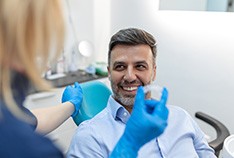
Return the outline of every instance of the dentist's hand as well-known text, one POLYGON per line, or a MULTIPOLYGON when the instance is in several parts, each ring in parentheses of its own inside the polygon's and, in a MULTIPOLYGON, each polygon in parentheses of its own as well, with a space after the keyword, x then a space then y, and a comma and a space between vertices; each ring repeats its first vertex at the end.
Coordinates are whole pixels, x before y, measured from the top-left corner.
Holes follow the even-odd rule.
POLYGON ((77 115, 81 105, 82 104, 83 94, 82 90, 80 86, 76 81, 74 84, 74 86, 67 86, 64 91, 62 97, 62 103, 69 101, 70 102, 74 105, 75 109, 72 115, 71 116, 73 117, 77 115))
POLYGON ((143 91, 142 87, 139 87, 137 93, 133 109, 131 116, 128 121, 126 127, 124 134, 132 144, 135 144, 136 148, 139 148, 154 138, 157 137, 162 134, 167 125, 168 113, 169 113, 166 104, 168 93, 166 89, 164 87, 162 94, 161 100, 160 101, 152 100, 146 100, 144 99, 145 95, 143 91))
POLYGON ((114 158, 117 157, 125 158, 130 157, 137 157, 138 150, 145 144, 155 138, 161 135, 164 131, 167 125, 167 121, 169 112, 166 106, 166 103, 168 95, 166 88, 163 89, 161 99, 160 101, 152 100, 145 100, 145 95, 142 87, 139 87, 137 92, 133 109, 131 116, 128 121, 123 135, 120 139, 112 153, 110 157, 114 158), (118 154, 122 155, 123 156, 118 156, 118 154), (124 153, 125 154, 120 154, 120 153, 124 153))

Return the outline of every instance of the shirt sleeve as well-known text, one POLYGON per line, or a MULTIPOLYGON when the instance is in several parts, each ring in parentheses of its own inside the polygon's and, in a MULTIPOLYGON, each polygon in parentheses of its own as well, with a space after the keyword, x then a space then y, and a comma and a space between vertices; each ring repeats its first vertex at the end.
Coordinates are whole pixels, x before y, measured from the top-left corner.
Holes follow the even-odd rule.
POLYGON ((210 147, 205 137, 205 134, 204 133, 198 125, 191 117, 190 115, 189 117, 194 127, 196 134, 195 132, 194 145, 195 149, 199 157, 200 158, 216 158, 215 153, 214 155, 214 150, 210 147))
POLYGON ((102 152, 100 144, 100 140, 98 136, 93 129, 89 126, 82 126, 82 124, 81 124, 76 131, 75 135, 74 135, 70 145, 69 149, 67 153, 67 158, 72 158, 85 157, 89 158, 88 157, 102 158, 105 157, 102 152))

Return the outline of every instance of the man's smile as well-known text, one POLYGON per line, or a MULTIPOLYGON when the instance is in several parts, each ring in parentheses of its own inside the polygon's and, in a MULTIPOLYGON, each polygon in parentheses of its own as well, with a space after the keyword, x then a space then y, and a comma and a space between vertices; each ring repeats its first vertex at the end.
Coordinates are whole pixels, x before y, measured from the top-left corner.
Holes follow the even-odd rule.
POLYGON ((137 86, 133 86, 129 87, 130 86, 126 87, 121 87, 126 91, 136 91, 137 90, 137 86))

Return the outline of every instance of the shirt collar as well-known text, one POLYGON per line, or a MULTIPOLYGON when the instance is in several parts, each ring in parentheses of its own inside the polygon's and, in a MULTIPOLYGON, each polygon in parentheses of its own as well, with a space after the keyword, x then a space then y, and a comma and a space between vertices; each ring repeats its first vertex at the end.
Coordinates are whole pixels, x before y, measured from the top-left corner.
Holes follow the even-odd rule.
POLYGON ((110 95, 109 99, 107 107, 108 107, 109 111, 110 111, 112 116, 115 120, 119 120, 124 123, 125 123, 125 125, 128 120, 130 116, 129 112, 120 104, 111 96, 110 95))

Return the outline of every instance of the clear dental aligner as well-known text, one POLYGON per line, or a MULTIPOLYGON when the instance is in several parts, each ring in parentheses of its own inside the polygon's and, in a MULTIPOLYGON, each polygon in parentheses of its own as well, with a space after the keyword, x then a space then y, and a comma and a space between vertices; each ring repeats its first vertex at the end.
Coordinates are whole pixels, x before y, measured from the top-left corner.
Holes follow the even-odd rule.
POLYGON ((163 88, 158 85, 157 85, 156 81, 151 82, 153 83, 144 86, 143 89, 143 90, 145 94, 149 92, 153 92, 154 94, 157 98, 158 99, 162 98, 161 97, 162 92, 163 88))

